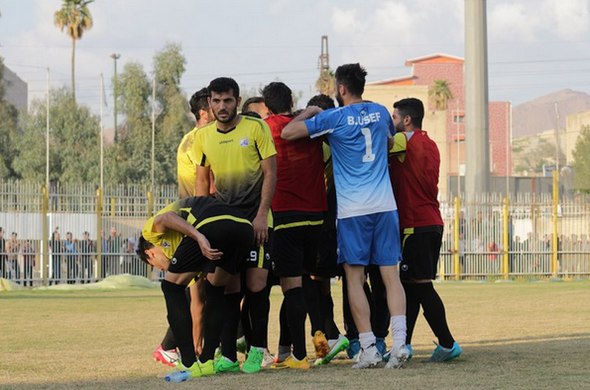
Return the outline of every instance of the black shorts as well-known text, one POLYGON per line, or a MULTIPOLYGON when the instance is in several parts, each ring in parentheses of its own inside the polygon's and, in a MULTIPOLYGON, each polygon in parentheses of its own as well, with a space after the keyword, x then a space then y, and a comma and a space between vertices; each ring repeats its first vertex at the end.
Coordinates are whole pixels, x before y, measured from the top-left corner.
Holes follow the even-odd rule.
POLYGON ((322 213, 301 213, 293 212, 291 213, 275 213, 274 217, 275 225, 275 229, 272 249, 276 275, 280 277, 295 277, 310 273, 314 270, 318 254, 318 246, 322 225, 323 217, 322 213))
POLYGON ((428 279, 434 280, 436 277, 442 240, 443 226, 430 226, 428 227, 413 228, 413 232, 402 232, 402 260, 400 263, 400 280, 405 280, 428 279))
POLYGON ((331 278, 342 275, 342 267, 337 264, 337 232, 335 227, 328 228, 324 225, 320 233, 320 238, 318 248, 318 256, 312 271, 310 273, 314 275, 326 278, 331 278))
MULTIPOLYGON (((269 227, 268 232, 268 240, 261 246, 256 245, 251 243, 247 254, 245 257, 245 268, 258 268, 262 269, 271 270, 272 268, 271 257, 271 250, 273 239, 273 229, 269 227)), ((252 233, 252 241, 254 241, 254 233, 252 233)))
POLYGON ((223 204, 215 204, 200 214, 196 226, 197 230, 207 238, 212 248, 217 249, 223 253, 222 259, 212 261, 203 256, 196 241, 188 237, 184 238, 175 252, 168 271, 174 273, 207 271, 212 272, 216 266, 220 267, 231 274, 235 274, 241 271, 252 245, 254 235, 252 226, 247 219, 240 214, 236 214, 235 209, 223 204))

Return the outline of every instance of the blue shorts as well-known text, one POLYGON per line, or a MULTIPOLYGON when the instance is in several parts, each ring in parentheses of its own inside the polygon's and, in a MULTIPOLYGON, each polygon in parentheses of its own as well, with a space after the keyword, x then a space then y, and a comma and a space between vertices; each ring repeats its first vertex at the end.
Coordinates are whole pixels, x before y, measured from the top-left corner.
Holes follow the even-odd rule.
POLYGON ((399 219, 397 210, 341 219, 337 220, 338 260, 339 264, 361 265, 366 266, 370 264, 381 266, 397 265, 401 258, 401 246, 399 228, 399 219))

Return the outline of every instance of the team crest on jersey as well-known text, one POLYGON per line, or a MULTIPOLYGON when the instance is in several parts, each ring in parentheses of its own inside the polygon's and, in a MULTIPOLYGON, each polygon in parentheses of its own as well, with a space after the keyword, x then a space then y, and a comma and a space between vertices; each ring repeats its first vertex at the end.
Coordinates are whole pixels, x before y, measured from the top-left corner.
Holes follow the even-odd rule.
POLYGON ((163 241, 162 243, 162 247, 168 249, 166 248, 170 248, 170 243, 166 241, 163 241))
POLYGON ((245 138, 240 140, 240 146, 245 147, 249 145, 249 139, 247 138, 245 138))

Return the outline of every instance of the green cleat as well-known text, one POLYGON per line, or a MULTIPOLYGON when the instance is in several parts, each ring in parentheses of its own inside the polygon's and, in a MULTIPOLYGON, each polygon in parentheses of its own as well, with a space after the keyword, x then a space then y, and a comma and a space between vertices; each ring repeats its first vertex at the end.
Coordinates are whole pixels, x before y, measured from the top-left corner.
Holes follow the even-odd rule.
POLYGON ((235 372, 239 372, 240 370, 239 362, 237 361, 233 362, 229 359, 225 357, 222 356, 220 359, 215 362, 215 371, 218 373, 235 372))
POLYGON ((246 360, 243 364, 241 370, 242 372, 250 374, 257 373, 261 370, 262 363, 264 356, 264 350, 256 347, 251 347, 246 360))
POLYGON ((349 341, 344 335, 339 335, 339 337, 336 341, 331 347, 330 351, 324 358, 316 360, 315 365, 325 365, 329 363, 339 353, 345 350, 349 347, 349 341))

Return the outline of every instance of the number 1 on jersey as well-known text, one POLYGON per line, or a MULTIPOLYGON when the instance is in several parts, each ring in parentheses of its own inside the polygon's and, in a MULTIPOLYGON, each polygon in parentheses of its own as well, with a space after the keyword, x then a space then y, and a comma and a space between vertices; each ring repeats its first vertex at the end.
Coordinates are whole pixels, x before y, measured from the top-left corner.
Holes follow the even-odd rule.
POLYGON ((364 163, 371 162, 375 160, 375 156, 372 151, 372 140, 371 133, 369 128, 362 128, 361 131, 364 137, 365 141, 365 155, 363 155, 362 162, 364 163))

